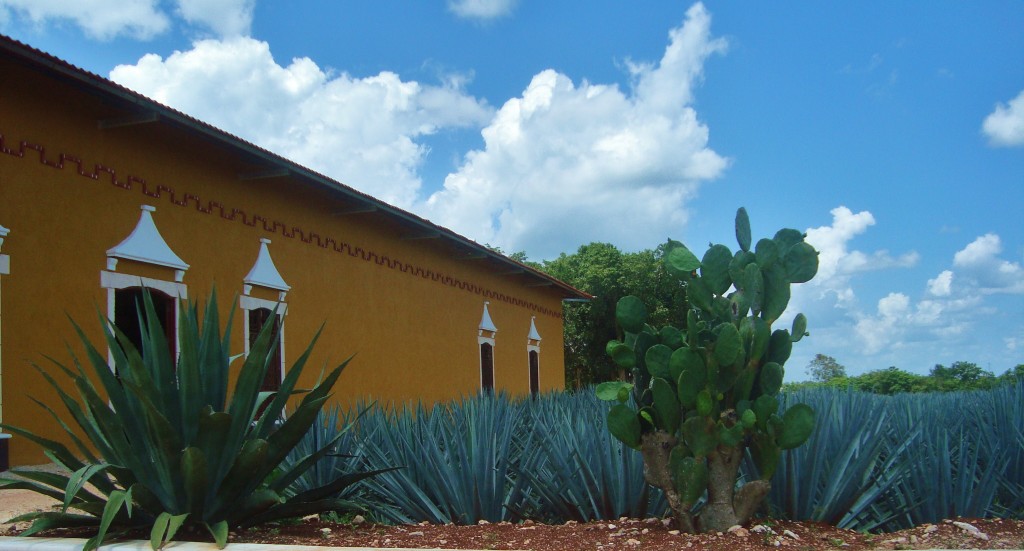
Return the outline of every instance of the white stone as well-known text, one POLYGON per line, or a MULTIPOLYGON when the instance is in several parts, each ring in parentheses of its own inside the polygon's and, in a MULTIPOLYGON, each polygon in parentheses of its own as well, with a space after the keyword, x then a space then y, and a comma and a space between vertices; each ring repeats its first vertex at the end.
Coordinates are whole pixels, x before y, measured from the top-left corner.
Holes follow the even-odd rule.
POLYGON ((965 522, 953 521, 952 524, 963 530, 967 532, 976 533, 981 531, 974 526, 965 522))

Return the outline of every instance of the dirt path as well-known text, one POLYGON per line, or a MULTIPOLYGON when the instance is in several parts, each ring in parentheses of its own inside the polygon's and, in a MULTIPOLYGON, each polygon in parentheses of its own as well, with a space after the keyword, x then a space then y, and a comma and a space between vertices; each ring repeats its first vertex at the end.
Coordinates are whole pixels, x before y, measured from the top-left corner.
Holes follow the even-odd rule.
MULTIPOLYGON (((49 497, 27 490, 0 490, 0 533, 4 533, 14 525, 19 529, 26 529, 30 523, 21 523, 13 524, 6 521, 19 515, 32 512, 52 510, 56 506, 61 506, 60 502, 49 497)), ((25 469, 42 470, 53 472, 60 472, 53 464, 27 467, 25 469)), ((5 472, 0 475, 6 478, 18 478, 11 472, 5 472)))
POLYGON ((19 515, 31 512, 52 510, 56 506, 60 506, 60 502, 46 496, 27 490, 0 490, 0 534, 13 526, 17 526, 19 530, 27 527, 29 523, 12 524, 5 522, 19 515))

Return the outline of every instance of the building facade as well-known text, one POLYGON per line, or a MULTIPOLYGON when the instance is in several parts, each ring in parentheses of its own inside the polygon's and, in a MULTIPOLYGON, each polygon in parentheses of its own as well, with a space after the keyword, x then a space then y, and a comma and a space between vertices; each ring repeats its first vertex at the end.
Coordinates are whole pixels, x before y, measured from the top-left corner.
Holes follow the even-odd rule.
MULTIPOLYGON (((176 303, 183 299, 204 301, 216 287, 223 315, 232 303, 237 307, 232 338, 236 353, 246 352, 251 337, 266 323, 282 324, 281 369, 265 382, 270 389, 324 323, 326 327, 310 361, 315 365, 336 364, 356 353, 335 389, 338 401, 372 398, 382 402, 435 401, 492 389, 518 394, 563 388, 562 302, 589 298, 585 293, 447 230, 16 41, 0 36, 0 245, 0 421, 59 439, 60 427, 29 397, 57 406, 57 398, 31 364, 46 368, 45 354, 67 361, 66 342, 79 352, 68 316, 82 325, 97 346, 103 341, 97 314, 130 326, 141 287, 152 289, 172 343, 176 337, 176 303)), ((43 461, 42 453, 29 443, 2 434, 0 442, 13 466, 43 461)), ((320 370, 308 369, 304 385, 312 385, 320 370)))

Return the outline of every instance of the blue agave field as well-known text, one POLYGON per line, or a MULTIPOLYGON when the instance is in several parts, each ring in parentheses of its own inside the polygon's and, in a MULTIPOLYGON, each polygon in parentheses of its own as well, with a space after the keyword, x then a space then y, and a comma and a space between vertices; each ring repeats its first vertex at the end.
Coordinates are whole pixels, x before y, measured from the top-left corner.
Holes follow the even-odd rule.
MULTIPOLYGON (((609 405, 597 399, 592 389, 515 400, 503 395, 474 397, 427 407, 386 408, 372 405, 359 416, 326 410, 306 437, 309 450, 347 428, 330 463, 309 471, 297 483, 319 488, 353 472, 401 467, 347 487, 344 499, 360 501, 377 521, 400 523, 424 521, 461 524, 529 518, 551 522, 669 515, 662 493, 644 482, 642 455, 611 436, 604 424, 609 405)), ((818 423, 806 444, 783 454, 761 515, 796 520, 814 520, 861 531, 891 531, 955 516, 1024 518, 1024 380, 992 390, 958 393, 882 396, 850 390, 820 388, 780 394, 780 410, 792 403, 807 403, 818 412, 818 423)), ((743 463, 744 479, 757 477, 753 461, 743 463)), ((306 455, 297 448, 293 460, 306 455)))

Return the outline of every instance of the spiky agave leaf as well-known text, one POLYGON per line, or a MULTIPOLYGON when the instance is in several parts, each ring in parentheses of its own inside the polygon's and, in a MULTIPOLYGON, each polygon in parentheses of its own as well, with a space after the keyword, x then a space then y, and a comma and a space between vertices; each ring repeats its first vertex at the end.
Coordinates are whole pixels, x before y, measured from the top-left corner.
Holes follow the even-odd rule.
MULTIPOLYGON (((35 516, 34 531, 64 525, 96 524, 98 532, 86 547, 101 545, 109 530, 126 525, 151 525, 151 544, 157 546, 170 540, 180 525, 193 522, 207 526, 220 546, 225 545, 230 524, 257 515, 282 517, 287 511, 339 505, 323 497, 376 472, 359 472, 317 491, 281 493, 281 488, 264 484, 293 445, 303 437, 348 361, 330 371, 303 399, 295 412, 278 428, 274 424, 288 398, 297 393, 294 389, 311 350, 312 343, 290 369, 280 391, 271 402, 270 411, 253 424, 261 395, 259 387, 279 340, 272 323, 264 327, 249 353, 229 401, 227 397, 231 317, 227 321, 227 332, 221 336, 214 292, 201 322, 196 304, 179 305, 180 356, 176 366, 147 290, 138 313, 142 336, 138 350, 119 328, 99 316, 112 364, 88 339, 83 329, 71 321, 85 351, 85 364, 72 354, 71 368, 56 362, 57 370, 70 379, 79 396, 73 397, 47 372, 39 369, 84 435, 84 441, 45 404, 88 461, 82 463, 64 444, 12 426, 3 428, 42 446, 55 462, 73 471, 71 476, 29 472, 30 481, 0 482, 3 486, 32 489, 92 515, 48 514, 35 516), (101 496, 85 490, 86 482, 94 483, 101 496)), ((296 478, 316 462, 311 460, 290 467, 281 485, 296 478)), ((329 450, 316 450, 316 459, 325 456, 329 450)))

